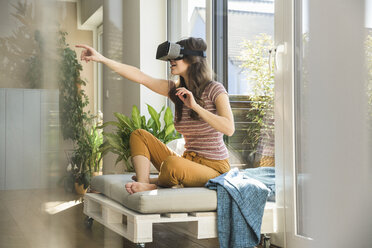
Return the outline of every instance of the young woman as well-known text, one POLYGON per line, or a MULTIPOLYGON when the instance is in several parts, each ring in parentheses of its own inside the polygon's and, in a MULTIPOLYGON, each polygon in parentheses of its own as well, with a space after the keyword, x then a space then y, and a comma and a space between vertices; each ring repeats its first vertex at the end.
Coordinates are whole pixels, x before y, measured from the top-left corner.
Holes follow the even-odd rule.
MULTIPOLYGON (((204 56, 185 55, 180 59, 170 60, 171 73, 179 76, 179 80, 175 82, 161 79, 157 79, 145 74, 135 67, 117 62, 105 57, 87 45, 76 45, 84 49, 81 54, 81 59, 87 62, 92 61, 103 63, 118 74, 132 81, 144 85, 153 91, 170 98, 175 104, 175 129, 184 136, 186 150, 181 158, 170 150, 164 144, 151 134, 144 130, 136 130, 131 134, 130 141, 132 160, 136 174, 134 181, 125 185, 127 191, 131 194, 138 192, 156 189, 158 185, 162 187, 189 187, 202 186, 210 179, 229 171, 228 152, 223 140, 223 134, 230 136, 234 133, 234 122, 227 92, 221 83, 212 81, 210 68, 204 56), (159 172, 158 178, 150 178, 150 160, 159 172)), ((204 40, 193 37, 176 42, 185 50, 198 51, 206 51, 207 46, 204 40)))

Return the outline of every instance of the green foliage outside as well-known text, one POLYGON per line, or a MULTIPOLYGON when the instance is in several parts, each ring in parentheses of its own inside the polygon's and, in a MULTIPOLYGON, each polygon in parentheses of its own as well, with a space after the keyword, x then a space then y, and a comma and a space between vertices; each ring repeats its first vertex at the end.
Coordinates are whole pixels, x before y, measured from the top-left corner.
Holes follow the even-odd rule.
POLYGON ((148 121, 145 116, 141 116, 138 108, 134 105, 132 109, 131 118, 120 113, 114 113, 114 114, 118 121, 110 121, 103 124, 100 128, 103 128, 109 126, 113 126, 116 128, 113 133, 103 132, 105 140, 101 147, 101 151, 104 156, 106 153, 111 152, 118 155, 115 165, 121 161, 124 161, 128 171, 135 171, 129 159, 131 154, 130 152, 129 141, 131 133, 137 129, 144 129, 152 134, 165 144, 175 139, 181 138, 181 136, 175 129, 173 119, 173 115, 169 107, 165 111, 163 119, 164 123, 163 128, 160 121, 161 114, 164 110, 165 106, 158 112, 148 104, 148 111, 151 117, 148 121))
POLYGON ((269 52, 273 47, 274 45, 272 37, 266 34, 261 34, 256 36, 254 40, 245 40, 242 44, 242 52, 239 59, 243 61, 241 68, 245 69, 247 76, 247 80, 250 85, 252 85, 252 94, 250 94, 251 108, 248 110, 247 117, 251 122, 247 130, 247 136, 245 142, 248 146, 248 149, 255 153, 263 130, 266 132, 274 133, 274 125, 267 125, 266 119, 274 119, 273 113, 274 87, 274 72, 273 68, 274 62, 272 58, 271 62, 269 67, 269 52))

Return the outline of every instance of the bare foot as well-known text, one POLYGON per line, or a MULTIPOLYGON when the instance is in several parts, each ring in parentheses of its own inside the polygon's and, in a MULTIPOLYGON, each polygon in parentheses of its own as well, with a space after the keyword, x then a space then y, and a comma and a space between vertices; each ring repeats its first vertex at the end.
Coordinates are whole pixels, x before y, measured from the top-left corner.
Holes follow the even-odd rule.
POLYGON ((128 193, 133 194, 134 193, 131 188, 133 183, 127 183, 125 186, 128 193))
POLYGON ((183 188, 185 187, 181 184, 182 185, 175 185, 170 188, 183 188))
POLYGON ((157 189, 157 186, 154 184, 145 183, 135 182, 131 182, 133 183, 128 183, 125 185, 127 192, 131 194, 144 191, 148 191, 152 190, 157 189))
MULTIPOLYGON (((152 184, 157 184, 158 180, 158 178, 156 177, 150 177, 149 179, 149 183, 152 184)), ((133 175, 131 178, 132 180, 137 182, 137 178, 136 175, 133 175)))

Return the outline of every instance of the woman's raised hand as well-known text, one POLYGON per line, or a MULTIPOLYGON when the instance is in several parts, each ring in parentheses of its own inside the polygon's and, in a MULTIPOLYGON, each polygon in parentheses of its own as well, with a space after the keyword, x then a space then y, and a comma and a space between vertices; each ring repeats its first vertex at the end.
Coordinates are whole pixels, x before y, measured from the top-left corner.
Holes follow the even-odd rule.
POLYGON ((84 49, 81 54, 81 60, 83 60, 87 62, 92 61, 98 62, 102 62, 104 58, 104 56, 99 53, 93 48, 89 46, 81 44, 75 46, 79 48, 84 48, 84 49))
POLYGON ((195 100, 193 95, 192 92, 183 87, 182 87, 175 89, 177 90, 176 94, 183 103, 189 108, 194 110, 194 108, 198 105, 195 100))

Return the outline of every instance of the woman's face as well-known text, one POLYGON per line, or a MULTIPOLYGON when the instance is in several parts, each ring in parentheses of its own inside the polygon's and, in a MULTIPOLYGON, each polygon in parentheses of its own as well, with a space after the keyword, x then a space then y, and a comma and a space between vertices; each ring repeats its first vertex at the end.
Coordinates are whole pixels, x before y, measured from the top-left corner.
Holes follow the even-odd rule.
POLYGON ((170 65, 171 73, 174 75, 179 75, 185 78, 186 78, 187 72, 187 70, 189 66, 189 64, 182 59, 180 60, 172 60, 170 61, 170 65))

